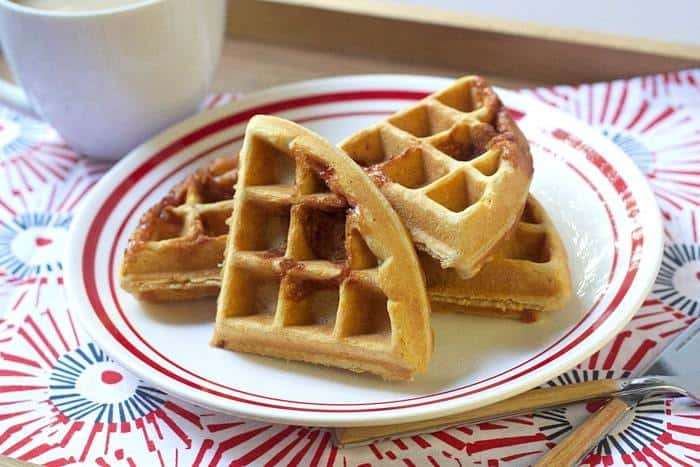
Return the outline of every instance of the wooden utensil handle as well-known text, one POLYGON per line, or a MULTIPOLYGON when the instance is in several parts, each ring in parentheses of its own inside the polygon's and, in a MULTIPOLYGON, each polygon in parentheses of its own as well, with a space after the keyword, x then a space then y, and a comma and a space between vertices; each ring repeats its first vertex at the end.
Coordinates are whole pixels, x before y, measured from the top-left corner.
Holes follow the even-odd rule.
POLYGON ((393 438, 405 435, 414 434, 462 424, 475 423, 487 420, 527 413, 542 409, 555 407, 586 400, 608 398, 620 389, 621 380, 598 380, 587 382, 540 389, 535 389, 496 403, 477 409, 429 420, 399 424, 365 427, 336 428, 334 432, 336 445, 344 446, 365 444, 378 439, 393 438))
POLYGON ((5 467, 40 467, 38 464, 30 463, 23 461, 18 460, 8 457, 4 456, 0 456, 0 466, 5 467))
POLYGON ((630 407, 626 402, 618 398, 613 398, 590 417, 550 451, 538 462, 535 466, 573 466, 597 443, 604 437, 611 427, 615 425, 630 407))

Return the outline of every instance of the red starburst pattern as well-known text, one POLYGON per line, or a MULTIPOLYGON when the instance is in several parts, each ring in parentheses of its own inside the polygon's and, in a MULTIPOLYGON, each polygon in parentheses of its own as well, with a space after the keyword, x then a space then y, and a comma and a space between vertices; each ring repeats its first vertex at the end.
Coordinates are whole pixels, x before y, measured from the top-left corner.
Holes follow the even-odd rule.
POLYGON ((23 313, 37 306, 42 289, 45 285, 62 284, 62 263, 68 231, 74 210, 106 170, 107 166, 93 162, 81 161, 72 166, 70 171, 66 173, 63 183, 41 185, 27 189, 21 184, 17 187, 0 185, 0 324, 11 314, 23 313))
MULTIPOLYGON (((103 363, 107 357, 103 355, 90 357, 82 347, 85 343, 85 338, 68 310, 48 308, 27 316, 15 326, 12 340, 0 343, 0 407, 5 409, 0 421, 3 436, 0 440, 0 454, 49 465, 63 465, 70 462, 99 463, 98 459, 105 453, 123 447, 126 442, 129 450, 138 453, 158 450, 152 444, 152 438, 163 438, 164 434, 182 438, 182 444, 189 441, 177 424, 182 416, 177 414, 181 407, 162 405, 156 410, 149 410, 145 403, 139 408, 144 414, 127 421, 102 418, 95 420, 75 415, 69 408, 89 407, 91 402, 101 402, 103 406, 110 405, 108 397, 103 401, 93 395, 80 398, 81 389, 73 385, 76 401, 66 408, 61 406, 61 391, 67 379, 55 370, 61 370, 77 379, 82 378, 98 360, 103 363), (64 367, 66 361, 73 364, 72 368, 64 367), (86 359, 80 359, 79 354, 86 354, 86 359), (62 362, 65 355, 69 359, 62 362)), ((103 382, 101 397, 105 398, 110 385, 103 382)), ((111 371, 124 373, 116 364, 111 364, 111 371)), ((111 397, 118 398, 122 396, 117 390, 111 397)))
POLYGON ((80 161, 80 157, 61 141, 53 129, 44 123, 6 108, 1 108, 0 113, 0 176, 6 186, 12 190, 32 191, 39 186, 64 181, 75 165, 80 161))
POLYGON ((275 465, 307 465, 312 459, 333 465, 335 452, 330 445, 330 433, 324 430, 256 423, 216 414, 171 398, 161 391, 137 380, 86 339, 69 311, 48 308, 27 316, 14 327, 12 340, 0 341, 0 434, 0 454, 47 465, 60 465, 77 462, 102 465, 129 459, 140 465, 216 465, 238 461, 244 465, 261 460, 275 465))
POLYGON ((686 105, 696 105, 700 104, 700 70, 692 69, 646 76, 637 79, 641 81, 640 86, 645 97, 652 99, 662 99, 671 103, 686 105))
POLYGON ((238 465, 285 465, 289 466, 322 465, 333 466, 337 460, 338 452, 332 445, 330 432, 328 430, 258 423, 227 419, 216 415, 204 415, 200 418, 204 424, 205 433, 191 452, 193 466, 238 465))
POLYGON ((581 370, 598 371, 596 378, 618 376, 626 377, 635 374, 641 368, 645 368, 650 360, 654 359, 665 346, 667 342, 693 322, 694 318, 689 317, 683 313, 650 297, 643 305, 624 330, 620 333, 602 349, 576 367, 581 370))
POLYGON ((700 206, 700 184, 697 179, 700 174, 700 89, 697 85, 698 70, 587 85, 540 88, 524 91, 523 93, 564 111, 598 129, 626 153, 647 177, 663 210, 669 212, 700 206))
POLYGON ((552 445, 548 440, 544 433, 537 429, 533 416, 519 416, 491 422, 481 423, 473 427, 475 440, 467 444, 467 452, 472 458, 474 463, 486 466, 515 465, 529 465, 537 461, 552 445))
POLYGON ((417 435, 395 440, 377 442, 367 447, 361 447, 339 450, 337 454, 338 460, 337 465, 379 466, 388 465, 415 466, 471 465, 473 459, 468 451, 468 444, 474 440, 475 427, 460 427, 439 431, 429 434, 417 435))

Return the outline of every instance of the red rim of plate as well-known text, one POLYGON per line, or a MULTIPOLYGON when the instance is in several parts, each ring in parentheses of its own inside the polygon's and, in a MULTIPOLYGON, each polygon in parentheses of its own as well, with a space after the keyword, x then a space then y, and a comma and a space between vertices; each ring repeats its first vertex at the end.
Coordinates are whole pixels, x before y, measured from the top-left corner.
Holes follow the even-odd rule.
MULTIPOLYGON (((87 297, 93 311, 109 334, 137 359, 168 378, 194 389, 228 400, 276 409, 321 413, 368 412, 395 410, 437 403, 467 396, 490 389, 538 369, 572 349, 607 321, 623 298, 639 269, 639 255, 644 243, 643 231, 638 224, 630 234, 630 259, 625 276, 610 303, 597 319, 584 330, 578 330, 598 306, 603 296, 611 293, 600 294, 593 305, 566 334, 536 355, 500 373, 470 384, 435 393, 404 399, 369 403, 333 404, 286 400, 250 393, 213 382, 180 367, 151 347, 139 334, 123 312, 117 297, 113 271, 117 243, 128 221, 145 198, 165 180, 186 166, 199 160, 215 150, 240 139, 239 135, 193 156, 167 174, 147 192, 125 217, 110 249, 109 265, 109 283, 112 299, 125 323, 150 349, 170 364, 206 382, 241 394, 236 396, 205 387, 162 366, 132 344, 121 332, 111 319, 100 297, 96 284, 95 265, 98 240, 107 221, 120 199, 145 176, 176 154, 203 139, 246 121, 257 113, 273 113, 307 106, 348 101, 387 100, 417 100, 428 94, 423 91, 370 90, 319 94, 283 100, 254 107, 219 118, 183 136, 152 155, 122 180, 99 207, 88 228, 82 259, 82 278, 87 297), (475 385, 481 384, 516 370, 539 358, 577 331, 577 336, 563 348, 533 365, 503 379, 470 391, 460 392, 475 385), (388 407, 366 407, 376 405, 394 404, 403 402, 411 403, 388 407), (322 408, 289 406, 284 403, 303 405, 326 406, 322 408), (247 399, 246 396, 253 396, 270 402, 247 399)), ((598 169, 618 195, 624 198, 625 211, 633 221, 638 214, 638 203, 617 170, 592 148, 587 146, 563 129, 554 129, 551 136, 583 152, 587 160, 598 169)), ((618 230, 609 207, 602 195, 585 175, 572 164, 566 163, 593 189, 604 205, 616 239, 618 230)), ((609 279, 616 273, 619 242, 615 241, 614 256, 609 279)), ((337 113, 304 118, 304 121, 343 116, 349 113, 337 113)), ((350 112, 355 115, 381 113, 376 112, 350 112)))

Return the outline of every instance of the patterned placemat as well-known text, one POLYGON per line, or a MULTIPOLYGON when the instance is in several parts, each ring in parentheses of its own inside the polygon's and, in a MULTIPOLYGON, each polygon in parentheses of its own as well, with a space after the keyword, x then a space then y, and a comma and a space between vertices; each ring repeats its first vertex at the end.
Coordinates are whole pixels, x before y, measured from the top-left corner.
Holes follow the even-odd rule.
MULTIPOLYGON (((530 465, 599 406, 592 403, 462 427, 351 449, 334 449, 328 430, 254 422, 214 413, 169 396, 166 392, 143 383, 108 357, 81 330, 64 298, 61 261, 68 229, 77 206, 110 165, 81 158, 70 150, 46 124, 0 107, 0 455, 53 466, 74 463, 105 466, 255 465, 470 465, 530 465)), ((597 354, 548 384, 555 385, 596 378, 628 376, 660 351, 680 331, 700 315, 700 69, 590 85, 562 86, 521 91, 591 124, 618 145, 637 163, 653 188, 664 216, 666 244, 662 268, 651 294, 628 326, 597 354)), ((700 407, 683 398, 671 399, 655 397, 646 400, 582 462, 586 465, 696 465, 700 463, 700 407)), ((236 98, 233 94, 216 94, 207 99, 205 107, 219 106, 236 98)))

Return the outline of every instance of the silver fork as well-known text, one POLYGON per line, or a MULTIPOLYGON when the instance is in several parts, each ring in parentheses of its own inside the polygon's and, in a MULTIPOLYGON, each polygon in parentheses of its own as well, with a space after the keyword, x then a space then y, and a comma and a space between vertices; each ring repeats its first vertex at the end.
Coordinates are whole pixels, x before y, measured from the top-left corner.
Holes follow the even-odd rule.
POLYGON ((626 412, 636 406, 649 393, 667 393, 685 395, 700 403, 700 375, 697 371, 700 367, 700 319, 695 321, 677 336, 646 369, 641 372, 644 376, 631 380, 627 386, 628 391, 623 392, 606 404, 541 459, 537 465, 571 465, 577 462, 615 426, 626 412))

